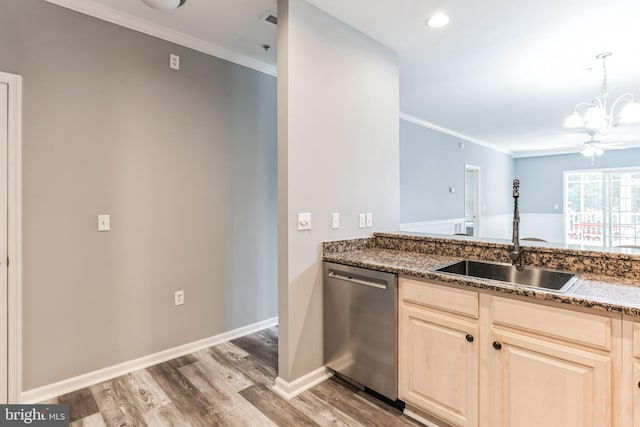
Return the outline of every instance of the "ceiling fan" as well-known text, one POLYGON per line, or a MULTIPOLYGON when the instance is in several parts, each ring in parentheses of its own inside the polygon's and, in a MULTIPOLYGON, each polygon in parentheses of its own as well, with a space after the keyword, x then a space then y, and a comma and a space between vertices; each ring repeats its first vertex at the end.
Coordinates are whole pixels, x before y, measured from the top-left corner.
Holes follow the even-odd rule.
POLYGON ((589 140, 583 143, 583 148, 580 153, 586 157, 591 158, 591 164, 593 164, 596 157, 601 156, 606 150, 610 150, 630 148, 629 144, 621 141, 617 142, 604 142, 600 140, 594 139, 596 131, 594 130, 588 130, 587 132, 589 135, 589 140))

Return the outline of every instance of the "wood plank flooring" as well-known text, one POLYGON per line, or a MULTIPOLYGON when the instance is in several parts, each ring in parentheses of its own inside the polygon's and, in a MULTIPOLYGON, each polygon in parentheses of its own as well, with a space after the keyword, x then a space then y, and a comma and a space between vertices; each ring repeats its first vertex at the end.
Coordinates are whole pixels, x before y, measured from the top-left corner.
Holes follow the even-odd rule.
POLYGON ((287 402, 271 390, 277 375, 277 327, 268 329, 104 382, 59 397, 48 403, 70 403, 71 427, 142 426, 158 427, 169 426, 228 426, 235 427, 272 426, 419 426, 420 424, 404 416, 400 411, 365 393, 338 378, 330 378, 287 402))

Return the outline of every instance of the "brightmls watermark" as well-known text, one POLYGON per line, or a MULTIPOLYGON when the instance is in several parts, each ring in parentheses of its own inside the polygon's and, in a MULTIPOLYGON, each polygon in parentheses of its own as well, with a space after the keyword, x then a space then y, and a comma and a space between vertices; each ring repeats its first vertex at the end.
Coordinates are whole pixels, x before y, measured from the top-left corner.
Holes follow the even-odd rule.
POLYGON ((41 405, 13 405, 0 405, 0 427, 28 426, 47 427, 69 427, 70 423, 69 416, 69 404, 41 405))

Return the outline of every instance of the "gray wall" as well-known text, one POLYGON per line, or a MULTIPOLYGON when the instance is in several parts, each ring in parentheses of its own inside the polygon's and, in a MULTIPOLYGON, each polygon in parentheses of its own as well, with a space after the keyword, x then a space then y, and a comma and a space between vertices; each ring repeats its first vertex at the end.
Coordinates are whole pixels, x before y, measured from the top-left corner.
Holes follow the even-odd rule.
POLYGON ((322 306, 321 243, 325 241, 366 236, 377 230, 397 229, 399 225, 399 156, 398 149, 399 81, 397 57, 395 53, 338 20, 301 0, 281 0, 278 4, 279 19, 278 64, 278 149, 280 226, 279 231, 279 313, 280 325, 279 358, 279 376, 282 381, 290 382, 322 366, 322 306), (301 232, 296 229, 297 212, 311 212, 313 229, 301 232), (374 228, 358 228, 358 213, 373 212, 374 228), (331 229, 331 212, 338 212, 341 216, 341 229, 331 229))
POLYGON ((401 223, 407 223, 458 218, 464 218, 464 193, 465 163, 481 167, 481 215, 505 214, 512 210, 511 192, 514 169, 512 156, 463 140, 464 146, 460 148, 458 138, 402 120, 400 124, 400 217, 401 223), (455 192, 450 194, 449 187, 455 187, 455 192))
POLYGON ((520 158, 514 160, 515 175, 520 179, 521 193, 524 196, 519 199, 521 213, 550 213, 559 214, 563 213, 563 172, 573 170, 583 170, 628 167, 640 167, 640 148, 621 150, 608 150, 601 156, 597 158, 592 166, 590 158, 586 158, 580 154, 573 154, 520 158), (554 208, 557 203, 559 209, 554 208))
POLYGON ((275 78, 37 0, 0 0, 0 70, 24 76, 23 147, 23 242, 24 271, 23 290, 23 390, 27 390, 201 339, 277 315, 276 204, 276 82, 275 78), (111 213, 112 232, 96 232, 98 214, 111 213), (179 73, 168 68, 169 52, 181 55, 179 73), (173 292, 184 288, 186 305, 174 308, 173 292))

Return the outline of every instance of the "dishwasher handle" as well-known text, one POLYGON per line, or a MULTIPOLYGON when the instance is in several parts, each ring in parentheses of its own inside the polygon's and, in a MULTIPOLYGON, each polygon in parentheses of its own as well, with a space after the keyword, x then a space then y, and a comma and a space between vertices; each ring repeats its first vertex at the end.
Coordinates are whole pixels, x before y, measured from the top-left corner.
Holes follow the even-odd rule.
POLYGON ((330 271, 328 275, 329 277, 357 284, 371 287, 384 290, 388 289, 387 281, 381 281, 382 283, 374 281, 361 278, 357 278, 352 276, 340 274, 334 271, 330 271))

